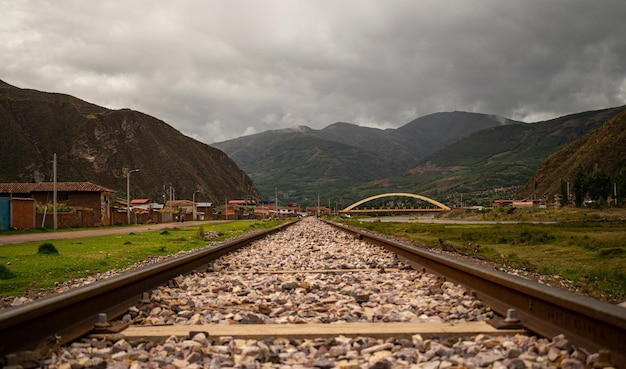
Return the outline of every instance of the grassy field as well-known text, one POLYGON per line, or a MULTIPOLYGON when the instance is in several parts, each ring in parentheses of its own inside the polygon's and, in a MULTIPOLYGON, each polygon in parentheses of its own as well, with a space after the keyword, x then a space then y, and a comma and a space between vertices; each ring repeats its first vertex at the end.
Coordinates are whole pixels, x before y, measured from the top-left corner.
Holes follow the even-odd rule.
POLYGON ((626 302, 626 221, 613 217, 591 216, 587 214, 582 221, 582 216, 569 221, 550 224, 521 223, 517 224, 453 224, 390 222, 360 222, 357 218, 343 222, 384 234, 397 236, 416 244, 431 248, 442 249, 493 263, 498 266, 505 266, 543 275, 553 279, 564 278, 571 281, 579 292, 610 302, 626 302))
POLYGON ((62 282, 110 270, 121 270, 151 256, 163 256, 204 247, 208 243, 202 239, 204 232, 218 232, 222 234, 211 241, 221 241, 248 232, 277 226, 281 221, 254 221, 240 220, 228 222, 210 223, 200 226, 136 233, 132 232, 116 235, 92 237, 79 239, 56 240, 47 242, 33 242, 0 246, 0 296, 14 296, 34 293, 52 287, 58 282, 62 282), (40 246, 50 243, 58 253, 39 253, 40 246))

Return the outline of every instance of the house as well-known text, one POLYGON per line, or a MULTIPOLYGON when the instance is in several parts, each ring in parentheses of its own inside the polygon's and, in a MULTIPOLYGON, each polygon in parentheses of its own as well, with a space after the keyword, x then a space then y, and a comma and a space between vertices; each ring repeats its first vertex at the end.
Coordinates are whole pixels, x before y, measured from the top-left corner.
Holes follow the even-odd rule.
POLYGON ((178 219, 191 220, 194 213, 194 202, 190 200, 168 200, 163 207, 162 212, 169 214, 175 218, 178 217, 178 219))
POLYGON ((315 206, 317 207, 307 207, 305 211, 306 211, 307 214, 312 216, 315 215, 319 216, 320 215, 330 215, 331 213, 331 209, 327 207, 323 206, 318 206, 320 207, 315 206))
POLYGON ((275 205, 271 204, 267 205, 260 205, 255 207, 254 210, 254 217, 260 219, 273 218, 271 217, 276 216, 276 214, 275 205))
MULTIPOLYGON (((164 205, 153 202, 149 199, 132 199, 130 202, 131 222, 136 224, 159 223, 164 222, 162 209, 164 205)), ((128 215, 126 210, 127 206, 126 200, 122 199, 117 199, 117 203, 121 206, 120 207, 115 215, 114 224, 126 224, 128 215)), ((170 217, 166 215, 166 219, 170 219, 170 217)))
POLYGON ((151 204, 150 199, 132 199, 131 202, 131 208, 133 209, 137 209, 148 210, 152 208, 151 204))
POLYGON ((241 200, 237 199, 232 199, 234 200, 228 200, 228 204, 231 205, 237 205, 244 206, 248 205, 252 206, 256 205, 256 201, 253 199, 245 199, 241 200))
POLYGON ((510 199, 501 199, 499 200, 494 200, 492 205, 494 208, 505 207, 512 207, 513 205, 514 200, 510 199))
MULTIPOLYGON (((88 182, 56 182, 57 226, 61 228, 111 225, 111 199, 116 191, 88 182), (62 208, 62 212, 57 209, 62 208)), ((0 183, 0 197, 12 199, 31 199, 34 206, 41 206, 44 210, 35 214, 35 226, 53 226, 52 206, 54 202, 55 182, 40 182, 38 183, 0 183)), ((31 212, 23 210, 23 204, 19 205, 22 210, 14 215, 15 219, 11 219, 11 223, 27 225, 33 224, 29 220, 23 219, 31 212)))
POLYGON ((214 213, 215 211, 214 212, 213 206, 211 202, 197 202, 196 205, 196 220, 201 220, 210 219, 210 215, 214 213))
POLYGON ((518 200, 514 200, 508 199, 510 200, 496 200, 492 203, 494 208, 501 207, 511 207, 516 208, 533 207, 537 207, 546 208, 546 199, 532 199, 518 200))

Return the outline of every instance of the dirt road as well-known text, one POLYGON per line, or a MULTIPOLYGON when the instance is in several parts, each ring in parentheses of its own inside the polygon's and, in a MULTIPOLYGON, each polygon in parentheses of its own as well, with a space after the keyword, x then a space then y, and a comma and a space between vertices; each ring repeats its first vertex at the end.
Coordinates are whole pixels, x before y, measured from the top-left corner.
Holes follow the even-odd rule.
POLYGON ((210 223, 207 221, 191 221, 182 223, 166 223, 142 225, 136 225, 113 227, 103 227, 98 229, 82 230, 74 230, 50 232, 25 234, 4 235, 0 235, 0 245, 14 244, 18 243, 65 239, 80 238, 105 235, 130 233, 131 232, 145 232, 164 229, 180 228, 205 224, 210 223))

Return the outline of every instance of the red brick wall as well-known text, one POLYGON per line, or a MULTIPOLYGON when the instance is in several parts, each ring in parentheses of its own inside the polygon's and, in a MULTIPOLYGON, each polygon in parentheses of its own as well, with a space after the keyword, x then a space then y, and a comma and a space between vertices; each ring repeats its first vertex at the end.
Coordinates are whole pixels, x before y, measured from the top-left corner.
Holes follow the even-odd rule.
POLYGON ((35 218, 35 201, 30 198, 11 198, 11 227, 17 229, 28 229, 36 227, 35 218))
MULTIPOLYGON (((95 226, 95 221, 100 217, 96 217, 93 210, 89 209, 75 209, 71 212, 61 212, 57 213, 57 228, 74 228, 91 227, 95 226)), ((54 217, 53 213, 46 213, 44 218, 44 214, 38 212, 36 215, 37 220, 36 220, 38 228, 44 221, 44 227, 50 228, 54 228, 54 217)))
MULTIPOLYGON (((102 215, 103 207, 101 193, 97 192, 71 192, 57 191, 57 201, 75 208, 92 209, 92 211, 88 216, 89 220, 73 219, 72 218, 79 215, 72 216, 64 215, 65 219, 63 222, 67 224, 73 224, 68 227, 82 227, 76 224, 85 224, 85 226, 94 226, 111 225, 111 219, 109 219, 107 208, 109 209, 108 202, 102 215)), ((53 204, 53 198, 52 192, 39 192, 33 194, 36 201, 42 204, 53 204)), ((62 227, 59 223, 59 215, 62 213, 57 213, 57 221, 58 227, 62 227)), ((107 196, 106 201, 111 201, 107 196)), ((87 214, 82 214, 83 217, 87 214)), ((39 222, 38 226, 42 225, 39 222)))
MULTIPOLYGON (((131 211, 130 218, 131 224, 135 224, 135 219, 137 222, 137 224, 158 223, 162 223, 163 219, 162 214, 158 211, 154 210, 150 210, 149 213, 140 213, 136 214, 131 211)), ((118 225, 123 225, 128 224, 127 214, 126 210, 114 209, 112 217, 113 219, 113 224, 118 225)))

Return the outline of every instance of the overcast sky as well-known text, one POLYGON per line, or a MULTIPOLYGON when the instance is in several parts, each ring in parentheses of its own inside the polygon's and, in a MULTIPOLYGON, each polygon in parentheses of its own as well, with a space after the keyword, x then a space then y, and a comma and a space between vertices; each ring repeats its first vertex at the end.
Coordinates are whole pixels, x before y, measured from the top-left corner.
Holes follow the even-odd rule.
POLYGON ((365 0, 153 1, 67 1, 0 0, 0 79, 17 87, 69 94, 110 109, 132 108, 163 120, 185 134, 208 144, 268 130, 305 125, 318 129, 339 121, 380 128, 394 128, 433 112, 460 110, 485 113, 531 122, 583 111, 626 105, 626 0, 535 0, 513 1, 491 0, 365 0))

